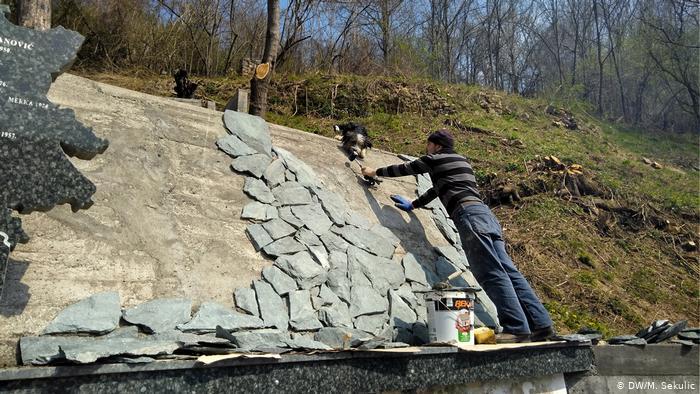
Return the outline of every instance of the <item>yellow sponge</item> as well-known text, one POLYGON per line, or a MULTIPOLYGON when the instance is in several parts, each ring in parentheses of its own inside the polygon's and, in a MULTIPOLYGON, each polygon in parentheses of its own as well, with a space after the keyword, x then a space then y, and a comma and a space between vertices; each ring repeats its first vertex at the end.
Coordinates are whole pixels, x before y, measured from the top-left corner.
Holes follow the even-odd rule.
POLYGON ((495 333, 491 328, 486 327, 475 328, 474 332, 475 344, 496 344, 496 338, 495 333))

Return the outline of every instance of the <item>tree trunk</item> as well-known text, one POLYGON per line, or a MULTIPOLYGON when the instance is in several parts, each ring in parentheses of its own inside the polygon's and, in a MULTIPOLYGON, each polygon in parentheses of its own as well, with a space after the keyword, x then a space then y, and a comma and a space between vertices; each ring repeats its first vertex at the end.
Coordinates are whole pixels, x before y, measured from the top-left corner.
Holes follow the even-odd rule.
POLYGON ((603 112, 602 96, 603 84, 603 67, 604 61, 602 58, 602 50, 601 35, 599 21, 598 8, 597 1, 594 0, 593 5, 593 9, 595 21, 596 35, 597 56, 599 76, 598 86, 597 105, 597 114, 602 116, 603 112))
POLYGON ((16 5, 19 24, 25 27, 38 30, 47 30, 51 28, 51 0, 17 0, 16 5))
POLYGON ((268 0, 268 8, 267 13, 268 15, 265 47, 261 63, 270 63, 270 70, 265 78, 259 80, 254 74, 251 83, 251 91, 250 114, 259 116, 264 118, 267 110, 267 98, 269 85, 273 72, 279 43, 280 29, 279 23, 280 15, 280 11, 279 0, 268 0))

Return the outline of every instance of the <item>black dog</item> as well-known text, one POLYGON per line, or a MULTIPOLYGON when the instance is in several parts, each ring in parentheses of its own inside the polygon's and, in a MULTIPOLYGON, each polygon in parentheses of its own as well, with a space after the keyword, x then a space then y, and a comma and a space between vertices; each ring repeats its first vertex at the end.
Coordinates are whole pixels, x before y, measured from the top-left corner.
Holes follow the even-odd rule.
POLYGON ((188 74, 186 70, 179 69, 173 76, 175 80, 176 84, 175 91, 178 98, 193 98, 196 88, 197 90, 198 85, 197 83, 191 82, 188 78, 188 74))
POLYGON ((342 141, 342 146, 349 156, 350 161, 354 160, 358 157, 362 159, 365 157, 366 150, 372 148, 372 144, 367 132, 367 130, 363 125, 350 122, 350 123, 334 126, 335 131, 342 135, 335 137, 342 141))

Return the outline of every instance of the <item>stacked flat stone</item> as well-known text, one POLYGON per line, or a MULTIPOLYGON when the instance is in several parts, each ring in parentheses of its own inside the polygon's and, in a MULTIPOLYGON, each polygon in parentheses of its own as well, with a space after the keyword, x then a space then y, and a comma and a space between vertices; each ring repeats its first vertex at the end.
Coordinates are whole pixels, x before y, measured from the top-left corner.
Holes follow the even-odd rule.
MULTIPOLYGON (((428 290, 439 278, 433 273, 425 270, 412 255, 406 255, 401 263, 391 259, 400 240, 388 229, 378 224, 373 225, 365 218, 350 209, 343 198, 325 188, 311 168, 288 151, 271 145, 267 124, 250 115, 228 110, 224 115, 225 126, 231 134, 218 141, 217 145, 233 158, 232 169, 246 177, 244 190, 254 201, 244 207, 241 217, 253 221, 245 230, 255 249, 274 260, 273 265, 264 269, 260 280, 254 282, 251 288, 241 288, 234 291, 237 308, 242 312, 262 319, 266 327, 293 333, 297 338, 316 339, 334 348, 353 346, 368 346, 369 340, 386 344, 392 341, 420 344, 427 341, 426 312, 422 295, 413 292, 428 290), (365 341, 338 341, 338 335, 352 335, 365 341)), ((456 250, 443 252, 454 258, 459 255, 456 250)), ((458 262, 460 268, 465 268, 466 260, 458 262)))
MULTIPOLYGON (((295 338, 285 329, 277 329, 278 320, 273 319, 269 322, 249 313, 241 313, 214 302, 204 302, 192 317, 192 300, 179 298, 157 299, 123 310, 120 305, 119 294, 115 292, 105 292, 94 295, 67 307, 52 321, 40 336, 24 337, 20 341, 20 353, 23 364, 41 365, 67 362, 83 364, 98 362, 147 363, 163 357, 170 358, 178 350, 193 354, 206 354, 228 352, 268 351, 277 347, 310 350, 330 350, 329 346, 309 338, 295 338)), ((244 306, 257 314, 257 304, 244 303, 247 295, 255 303, 254 295, 236 292, 240 307, 244 306)), ((283 324, 286 328, 287 320, 283 319, 283 324)))

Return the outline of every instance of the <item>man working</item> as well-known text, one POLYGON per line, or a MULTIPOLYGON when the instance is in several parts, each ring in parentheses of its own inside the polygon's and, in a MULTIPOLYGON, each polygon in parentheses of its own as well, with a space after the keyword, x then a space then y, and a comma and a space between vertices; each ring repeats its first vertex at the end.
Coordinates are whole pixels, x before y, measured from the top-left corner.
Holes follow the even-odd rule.
POLYGON ((507 343, 545 340, 554 335, 550 316, 528 283, 507 254, 500 224, 489 208, 481 201, 473 170, 466 158, 453 151, 454 138, 444 129, 431 134, 428 138, 426 151, 427 155, 411 162, 375 169, 368 167, 362 167, 363 176, 377 176, 394 177, 428 173, 434 186, 412 202, 399 195, 390 196, 397 207, 407 212, 424 206, 438 196, 457 227, 472 273, 495 305, 503 332, 497 335, 497 342, 507 343))

